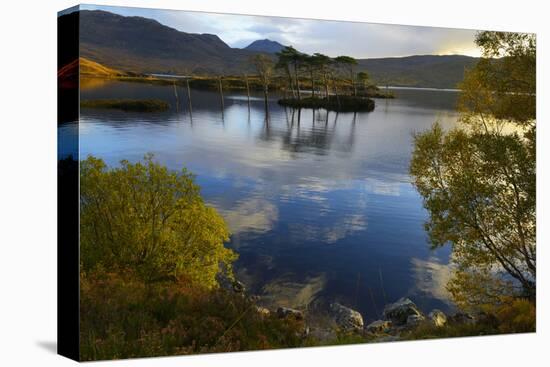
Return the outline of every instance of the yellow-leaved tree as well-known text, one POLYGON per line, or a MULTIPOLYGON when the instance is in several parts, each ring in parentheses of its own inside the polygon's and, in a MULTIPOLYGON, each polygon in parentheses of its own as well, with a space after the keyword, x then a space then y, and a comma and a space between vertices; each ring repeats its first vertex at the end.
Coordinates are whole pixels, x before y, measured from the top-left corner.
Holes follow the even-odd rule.
POLYGON ((143 281, 149 282, 184 279, 208 288, 217 287, 217 274, 224 273, 231 277, 231 265, 238 255, 224 246, 230 234, 225 222, 215 209, 205 205, 201 197, 199 188, 194 181, 194 176, 184 169, 180 172, 173 172, 153 161, 153 156, 147 155, 143 162, 131 163, 125 160, 120 162, 120 167, 108 168, 102 160, 91 156, 80 163, 81 191, 80 195, 81 205, 80 226, 82 272, 88 272, 101 268, 109 271, 130 270, 138 274, 143 281))
POLYGON ((434 246, 452 245, 452 260, 456 272, 447 286, 457 304, 465 309, 482 310, 498 307, 519 297, 525 300, 534 307, 536 292, 536 128, 536 40, 533 34, 490 32, 479 32, 475 40, 484 56, 475 67, 466 73, 459 100, 462 126, 446 132, 437 124, 430 130, 415 136, 415 146, 410 168, 411 175, 429 213, 426 229, 434 246))

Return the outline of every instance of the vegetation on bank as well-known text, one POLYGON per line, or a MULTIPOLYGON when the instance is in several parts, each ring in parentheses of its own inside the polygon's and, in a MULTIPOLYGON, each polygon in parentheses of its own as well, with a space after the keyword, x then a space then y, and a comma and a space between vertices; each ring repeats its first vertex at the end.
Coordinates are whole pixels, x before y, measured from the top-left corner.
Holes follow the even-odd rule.
POLYGON ((215 90, 221 93, 225 90, 258 91, 262 92, 266 101, 270 90, 276 90, 285 94, 284 99, 300 98, 304 97, 332 99, 340 94, 369 98, 394 98, 393 92, 381 91, 370 79, 369 75, 366 71, 354 72, 358 61, 348 56, 341 56, 334 58, 318 53, 311 55, 300 53, 290 46, 284 48, 280 53, 276 54, 277 60, 274 60, 273 56, 260 53, 250 57, 248 63, 256 70, 256 75, 196 75, 188 73, 179 77, 166 77, 155 75, 146 75, 129 72, 122 72, 108 68, 84 58, 79 58, 82 68, 81 75, 85 77, 94 77, 114 79, 131 82, 137 82, 164 85, 179 85, 183 87, 189 86, 196 89, 215 90))
POLYGON ((97 270, 81 273, 81 360, 95 360, 222 352, 298 347, 303 345, 302 333, 304 328, 304 320, 278 318, 276 314, 267 315, 257 312, 254 302, 247 297, 219 288, 207 289, 187 280, 148 282, 141 280, 140 274, 129 271, 115 271, 97 270))
POLYGON ((101 77, 105 77, 110 78, 122 76, 126 74, 120 71, 110 68, 101 64, 85 58, 80 56, 78 64, 78 72, 80 76, 101 77))
POLYGON ((451 321, 447 322, 444 326, 437 326, 432 323, 421 323, 416 327, 406 331, 401 334, 401 339, 406 340, 412 340, 472 336, 494 335, 506 333, 519 333, 534 332, 536 328, 536 309, 533 303, 524 299, 508 299, 505 303, 494 305, 488 312, 481 314, 476 322, 468 323, 459 323, 451 321))
POLYGON ((145 112, 158 112, 168 110, 170 106, 169 103, 159 99, 99 99, 95 100, 81 100, 80 105, 81 108, 115 109, 126 111, 145 112))
POLYGON ((223 245, 230 235, 226 223, 216 210, 204 204, 193 175, 185 170, 173 172, 154 162, 150 155, 144 161, 133 164, 122 160, 120 168, 108 168, 101 159, 90 157, 80 163, 81 201, 80 249, 81 253, 80 333, 81 359, 88 360, 122 358, 290 347, 301 345, 303 321, 290 318, 284 319, 258 312, 252 299, 220 287, 220 280, 233 280, 232 264, 238 255, 223 245))

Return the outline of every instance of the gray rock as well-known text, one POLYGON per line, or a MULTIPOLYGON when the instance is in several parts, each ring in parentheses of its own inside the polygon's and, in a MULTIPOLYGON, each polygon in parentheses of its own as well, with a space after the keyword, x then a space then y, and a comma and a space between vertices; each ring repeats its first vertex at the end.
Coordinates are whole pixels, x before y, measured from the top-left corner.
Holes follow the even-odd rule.
POLYGON ((392 326, 392 322, 391 321, 383 320, 377 320, 367 325, 366 329, 367 331, 375 334, 384 333, 388 331, 391 327, 392 326))
POLYGON ((282 318, 293 317, 297 320, 302 320, 304 317, 302 312, 298 310, 290 308, 284 307, 279 307, 277 310, 277 314, 279 318, 282 318))
POLYGON ((414 314, 416 315, 409 315, 407 318, 406 324, 408 327, 412 327, 416 326, 425 320, 425 317, 422 315, 418 315, 414 314))
POLYGON ((263 316, 269 316, 271 312, 270 311, 270 310, 264 307, 258 306, 256 306, 256 311, 263 316))
POLYGON ((409 316, 422 316, 422 314, 415 304, 411 300, 407 298, 402 298, 394 303, 390 304, 385 307, 383 312, 385 319, 392 321, 396 325, 406 325, 409 316))
POLYGON ((433 324, 437 327, 441 327, 445 325, 447 321, 447 317, 445 313, 437 309, 433 309, 428 315, 428 317, 433 324))
POLYGON ((364 325, 362 315, 358 312, 352 309, 342 305, 338 303, 332 303, 330 306, 331 315, 338 326, 345 330, 362 330, 364 325))
POLYGON ((239 293, 244 293, 245 291, 245 287, 243 283, 237 280, 232 283, 232 288, 234 292, 239 293))

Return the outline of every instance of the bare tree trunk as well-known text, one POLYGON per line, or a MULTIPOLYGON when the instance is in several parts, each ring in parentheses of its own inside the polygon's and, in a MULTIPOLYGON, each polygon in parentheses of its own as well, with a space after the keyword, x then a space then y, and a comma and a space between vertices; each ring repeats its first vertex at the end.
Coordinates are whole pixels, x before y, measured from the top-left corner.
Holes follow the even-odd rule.
POLYGON ((220 77, 218 78, 219 84, 219 88, 221 104, 222 114, 224 110, 224 99, 223 92, 222 81, 222 77, 220 77))
POLYGON ((173 83, 174 91, 176 102, 176 111, 179 112, 179 97, 177 91, 176 81, 174 79, 173 83))
POLYGON ((311 82, 312 94, 312 98, 316 97, 315 96, 315 85, 313 71, 310 71, 311 82))
POLYGON ((329 99, 329 84, 328 79, 326 74, 323 75, 323 76, 325 88, 325 97, 327 98, 327 102, 329 99))
POLYGON ((291 90, 292 94, 293 97, 296 98, 296 95, 293 83, 293 81, 290 70, 288 65, 287 64, 286 70, 289 82, 289 86, 291 90))
POLYGON ((333 78, 333 85, 334 91, 337 101, 338 109, 342 108, 341 107, 340 100, 336 83, 336 82, 333 78))
POLYGON ((248 77, 245 73, 245 80, 247 93, 248 109, 250 113, 250 95, 249 82, 248 77))
POLYGON ((353 69, 350 69, 350 78, 353 90, 353 94, 356 98, 357 94, 357 90, 355 81, 354 76, 353 69))
POLYGON ((266 113, 267 115, 268 113, 268 87, 267 83, 264 83, 264 105, 266 113))
POLYGON ((301 100, 301 94, 299 82, 298 73, 298 69, 296 64, 294 64, 295 81, 296 85, 297 95, 298 100, 301 100))
POLYGON ((189 112, 192 118, 192 107, 191 94, 189 82, 189 78, 186 78, 187 95, 189 108, 189 112))

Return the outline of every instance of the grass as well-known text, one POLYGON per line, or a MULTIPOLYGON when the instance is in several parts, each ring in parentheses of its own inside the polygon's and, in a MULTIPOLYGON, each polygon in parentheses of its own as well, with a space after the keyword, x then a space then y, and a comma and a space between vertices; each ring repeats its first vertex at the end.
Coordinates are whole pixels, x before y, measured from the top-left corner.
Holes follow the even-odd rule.
POLYGON ((455 322, 451 320, 442 327, 437 327, 429 322, 422 323, 415 328, 401 335, 402 339, 410 340, 472 336, 477 336, 514 333, 527 333, 536 331, 536 308, 535 304, 526 299, 518 298, 496 306, 490 306, 487 311, 478 316, 478 321, 472 324, 455 322))
POLYGON ((207 289, 198 287, 182 281, 178 282, 144 283, 138 280, 132 272, 122 273, 96 272, 92 274, 81 274, 81 300, 80 351, 82 360, 96 360, 238 351, 298 347, 303 346, 304 321, 291 319, 279 319, 275 313, 264 315, 256 311, 255 303, 242 295, 221 289, 207 289))
POLYGON ((364 111, 369 112, 374 110, 375 104, 372 99, 363 97, 345 96, 339 96, 337 99, 335 95, 329 98, 314 98, 310 97, 298 99, 297 98, 281 99, 277 102, 281 105, 296 108, 311 108, 316 109, 321 108, 333 111, 346 112, 355 112, 364 111))
POLYGON ((401 340, 416 340, 440 338, 447 338, 458 337, 473 336, 494 335, 500 333, 497 327, 488 323, 462 324, 450 324, 440 327, 438 327, 430 323, 422 323, 410 331, 401 334, 401 340))
POLYGON ((79 57, 79 72, 81 76, 109 77, 115 77, 119 76, 124 75, 124 73, 114 69, 105 66, 98 63, 82 57, 79 57))
POLYGON ((378 88, 368 88, 370 89, 364 92, 358 92, 358 96, 372 98, 388 99, 392 99, 395 98, 395 94, 391 91, 383 91, 378 88))
POLYGON ((80 106, 83 108, 117 109, 125 111, 146 112, 156 112, 168 110, 170 106, 166 101, 155 99, 145 99, 141 100, 127 99, 100 99, 96 100, 85 100, 81 101, 80 106))

